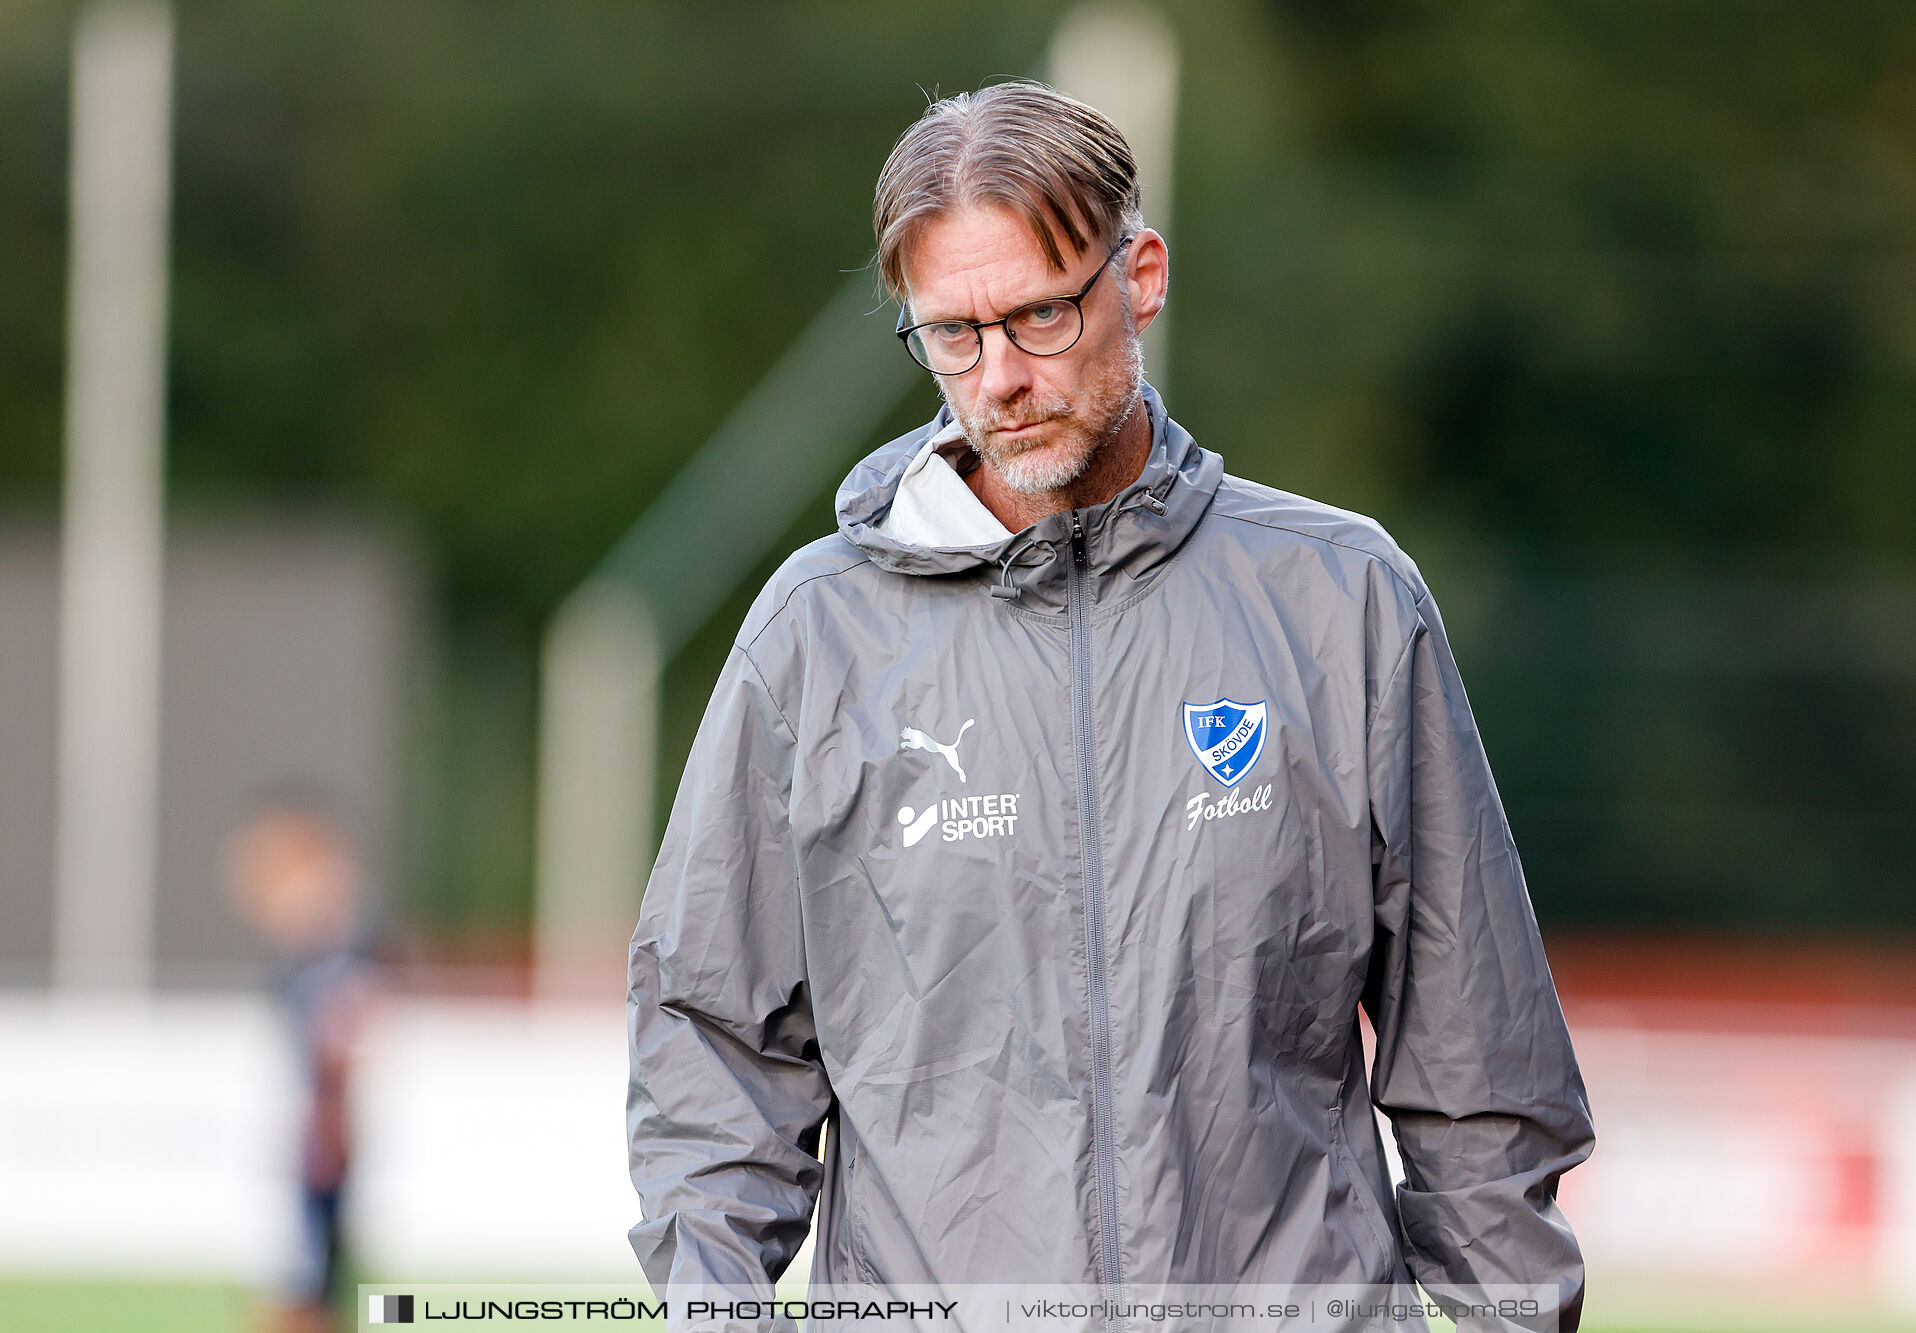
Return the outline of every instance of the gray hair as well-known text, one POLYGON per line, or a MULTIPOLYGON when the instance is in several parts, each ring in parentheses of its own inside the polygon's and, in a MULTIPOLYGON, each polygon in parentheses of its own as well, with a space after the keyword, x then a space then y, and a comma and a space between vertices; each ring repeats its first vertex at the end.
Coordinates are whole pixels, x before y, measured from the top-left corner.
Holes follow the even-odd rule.
POLYGON ((1061 234, 1075 252, 1082 255, 1094 239, 1107 246, 1143 227, 1137 169, 1131 150, 1116 126, 1097 109, 1035 81, 1010 81, 935 101, 899 139, 880 173, 873 207, 879 270, 893 297, 904 300, 904 256, 920 230, 931 218, 957 207, 998 204, 1026 218, 1053 269, 1067 268, 1055 236, 1061 234))

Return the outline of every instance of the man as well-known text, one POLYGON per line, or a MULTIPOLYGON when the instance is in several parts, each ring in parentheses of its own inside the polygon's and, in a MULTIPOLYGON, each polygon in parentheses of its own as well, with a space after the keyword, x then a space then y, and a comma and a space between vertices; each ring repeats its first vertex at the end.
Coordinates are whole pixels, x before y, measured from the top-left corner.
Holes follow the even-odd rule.
POLYGON ((1143 377, 1137 339, 1166 301, 1168 250, 1142 219, 1132 155, 1104 116, 1044 87, 1019 82, 935 103, 894 148, 876 193, 879 264, 903 307, 900 336, 946 398, 937 419, 868 457, 838 493, 839 533, 793 555, 755 602, 723 671, 680 789, 630 952, 630 1160, 647 1218, 630 1235, 652 1283, 769 1292, 819 1212, 816 1283, 1400 1283, 1408 1272, 1439 1295, 1493 1283, 1546 1284, 1575 1329, 1584 1286, 1579 1248, 1554 1199, 1558 1177, 1590 1153, 1592 1124, 1511 839, 1436 608, 1415 566, 1371 520, 1233 477, 1173 421, 1143 377), (1371 1100, 1391 1118, 1408 1179, 1394 1194, 1371 1100), (1365 1078, 1359 1007, 1377 1031, 1375 1067, 1365 1078))
POLYGON ((269 794, 230 837, 225 850, 226 883, 233 906, 269 947, 272 980, 303 1085, 298 1127, 299 1251, 279 1307, 264 1321, 279 1333, 329 1333, 338 1326, 337 1308, 346 1267, 342 1205, 352 1163, 351 1087, 358 1043, 375 996, 376 970, 367 949, 361 869, 348 833, 314 794, 290 789, 269 794))

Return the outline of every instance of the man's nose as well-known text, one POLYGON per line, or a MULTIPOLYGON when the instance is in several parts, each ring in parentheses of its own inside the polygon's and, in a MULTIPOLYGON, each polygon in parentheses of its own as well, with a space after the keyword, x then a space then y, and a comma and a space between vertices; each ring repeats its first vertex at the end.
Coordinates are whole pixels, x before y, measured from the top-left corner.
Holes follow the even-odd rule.
POLYGON ((1030 355, 1010 340, 1001 324, 982 331, 981 371, 980 388, 984 393, 1001 402, 1010 400, 1021 389, 1030 386, 1030 355))

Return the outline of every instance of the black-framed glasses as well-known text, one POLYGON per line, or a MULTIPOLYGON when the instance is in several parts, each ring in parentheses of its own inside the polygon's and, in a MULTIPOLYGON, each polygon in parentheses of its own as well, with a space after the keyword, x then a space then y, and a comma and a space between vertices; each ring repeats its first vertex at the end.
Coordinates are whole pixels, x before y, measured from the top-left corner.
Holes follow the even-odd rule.
POLYGON ((902 307, 896 332, 913 359, 926 370, 939 375, 964 374, 982 359, 983 329, 1001 325, 1012 344, 1034 356, 1055 356, 1069 350, 1081 337, 1084 326, 1082 304, 1113 259, 1135 239, 1135 234, 1121 237, 1077 294, 1044 298, 1021 306, 1000 319, 986 322, 943 320, 906 326, 906 311, 902 307))

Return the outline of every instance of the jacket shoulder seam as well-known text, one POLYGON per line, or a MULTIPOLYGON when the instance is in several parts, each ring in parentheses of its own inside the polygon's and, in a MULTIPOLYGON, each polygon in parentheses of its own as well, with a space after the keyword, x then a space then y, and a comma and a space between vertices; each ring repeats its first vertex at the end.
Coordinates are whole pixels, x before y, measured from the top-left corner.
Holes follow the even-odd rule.
MULTIPOLYGON (((1378 694, 1379 707, 1393 691, 1397 681, 1414 655, 1419 636, 1428 632, 1428 626, 1422 617, 1420 600, 1417 624, 1411 630, 1403 647, 1400 651, 1388 677, 1380 688, 1378 694)), ((1375 719, 1368 708, 1365 724, 1366 739, 1368 743, 1375 719)))
POLYGON ((1411 584, 1407 577, 1387 559, 1377 553, 1355 545, 1284 524, 1267 522, 1244 515, 1220 512, 1218 517, 1248 524, 1268 530, 1286 532, 1304 539, 1349 550, 1381 565, 1392 575, 1415 604, 1423 601, 1423 596, 1411 584))
POLYGON ((797 741, 797 734, 795 729, 765 677, 762 670, 748 648, 743 645, 737 645, 737 650, 758 681, 766 696, 796 745, 797 741))
POLYGON ((872 563, 868 557, 863 557, 851 564, 840 568, 809 576, 794 584, 778 607, 753 634, 750 640, 739 641, 735 644, 750 658, 750 650, 763 635, 789 607, 793 599, 804 586, 818 580, 836 577, 860 566, 872 563))

